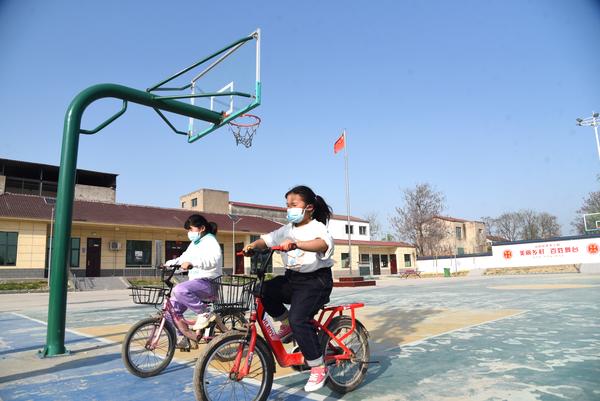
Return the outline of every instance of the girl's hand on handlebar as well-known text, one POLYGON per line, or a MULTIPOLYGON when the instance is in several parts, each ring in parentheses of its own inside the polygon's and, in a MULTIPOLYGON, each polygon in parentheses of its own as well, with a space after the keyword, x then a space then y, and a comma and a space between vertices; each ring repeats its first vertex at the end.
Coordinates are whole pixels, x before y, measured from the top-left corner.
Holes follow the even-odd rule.
POLYGON ((181 264, 180 269, 180 270, 184 271, 188 271, 189 269, 193 267, 193 265, 189 262, 185 262, 181 264))
POLYGON ((294 242, 290 240, 284 240, 280 245, 281 249, 286 252, 296 249, 297 249, 297 244, 294 242))
POLYGON ((253 256, 255 252, 254 249, 254 244, 247 244, 240 253, 244 256, 248 257, 249 256, 253 256))

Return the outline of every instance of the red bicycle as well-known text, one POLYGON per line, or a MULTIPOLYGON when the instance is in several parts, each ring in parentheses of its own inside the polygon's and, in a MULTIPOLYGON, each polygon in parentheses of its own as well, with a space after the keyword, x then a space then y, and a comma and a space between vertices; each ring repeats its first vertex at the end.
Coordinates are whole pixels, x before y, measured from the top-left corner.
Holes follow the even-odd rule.
MULTIPOLYGON (((194 376, 194 389, 197 400, 210 401, 233 399, 238 400, 266 400, 271 392, 275 370, 275 359, 281 367, 291 367, 297 370, 310 369, 305 364, 303 354, 295 349, 290 353, 285 349, 264 309, 262 302, 262 290, 265 277, 265 268, 275 251, 282 251, 282 247, 273 247, 267 250, 253 252, 269 254, 257 271, 258 283, 253 292, 255 302, 251 310, 249 323, 245 330, 235 329, 221 335, 210 342, 197 360, 194 376), (261 329, 263 336, 258 335, 257 324, 261 329), (230 355, 225 360, 222 355, 230 355)), ((318 314, 318 319, 312 321, 317 330, 324 357, 329 373, 327 384, 329 388, 338 393, 346 393, 358 387, 366 376, 370 355, 367 330, 355 316, 355 309, 363 307, 363 302, 323 307, 318 314)))

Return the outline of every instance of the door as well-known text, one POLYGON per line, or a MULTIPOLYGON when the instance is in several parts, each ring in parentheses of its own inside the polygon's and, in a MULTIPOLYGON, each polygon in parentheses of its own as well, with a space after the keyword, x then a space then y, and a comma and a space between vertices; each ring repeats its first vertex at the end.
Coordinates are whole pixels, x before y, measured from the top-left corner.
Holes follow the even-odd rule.
POLYGON ((238 255, 237 254, 238 252, 242 251, 244 247, 244 243, 236 243, 235 246, 235 250, 236 254, 235 258, 235 274, 244 274, 244 256, 238 255))
POLYGON ((396 256, 397 255, 394 254, 390 255, 390 269, 391 274, 397 274, 397 263, 396 256))
POLYGON ((101 246, 101 238, 88 238, 87 241, 86 266, 86 277, 100 277, 101 246))
POLYGON ((189 245, 190 241, 165 241, 165 261, 177 258, 186 250, 189 245))
POLYGON ((373 267, 373 275, 379 275, 381 274, 380 265, 380 255, 374 254, 372 255, 373 267))

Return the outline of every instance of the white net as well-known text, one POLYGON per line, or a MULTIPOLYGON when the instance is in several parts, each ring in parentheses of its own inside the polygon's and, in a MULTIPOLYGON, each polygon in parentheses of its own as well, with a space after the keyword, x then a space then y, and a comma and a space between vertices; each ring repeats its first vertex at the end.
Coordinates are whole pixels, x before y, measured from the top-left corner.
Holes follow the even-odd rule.
POLYGON ((247 148, 252 147, 252 141, 255 134, 259 126, 261 121, 259 117, 252 115, 247 114, 239 117, 248 123, 242 123, 237 120, 231 121, 228 125, 230 130, 234 136, 237 145, 243 144, 247 148))

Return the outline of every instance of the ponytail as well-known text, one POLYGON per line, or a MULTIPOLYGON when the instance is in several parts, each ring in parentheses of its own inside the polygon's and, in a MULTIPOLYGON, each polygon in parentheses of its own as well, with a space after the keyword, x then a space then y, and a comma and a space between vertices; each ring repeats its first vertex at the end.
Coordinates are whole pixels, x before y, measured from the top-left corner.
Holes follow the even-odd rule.
POLYGON ((296 194, 301 196, 305 203, 313 205, 314 209, 312 216, 312 218, 326 225, 330 218, 333 212, 332 209, 321 196, 315 194, 309 187, 305 186, 296 186, 288 191, 285 195, 285 199, 290 194, 296 194))
POLYGON ((213 222, 209 222, 206 218, 199 214, 194 214, 189 217, 184 224, 184 228, 188 230, 192 227, 197 227, 199 228, 204 226, 207 234, 211 234, 216 235, 218 228, 217 224, 213 222))

